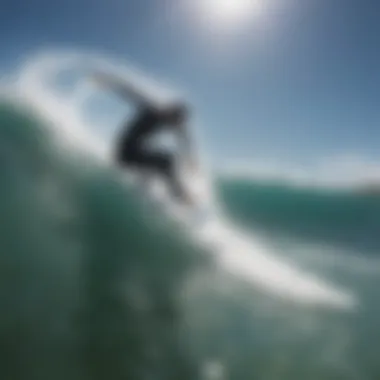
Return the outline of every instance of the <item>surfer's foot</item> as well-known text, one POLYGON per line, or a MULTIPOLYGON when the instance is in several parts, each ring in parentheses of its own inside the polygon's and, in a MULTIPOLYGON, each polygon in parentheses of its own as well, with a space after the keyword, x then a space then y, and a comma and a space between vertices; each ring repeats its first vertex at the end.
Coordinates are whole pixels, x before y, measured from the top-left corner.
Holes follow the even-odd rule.
POLYGON ((195 206, 195 201, 188 193, 184 193, 181 198, 181 202, 186 206, 188 207, 192 207, 195 206))
POLYGON ((174 198, 174 200, 183 206, 190 207, 195 205, 194 199, 188 193, 182 189, 179 191, 178 187, 172 194, 174 198))
POLYGON ((171 192, 174 199, 183 206, 190 207, 195 205, 195 201, 194 200, 186 190, 184 186, 178 181, 173 179, 170 185, 171 187, 171 192))

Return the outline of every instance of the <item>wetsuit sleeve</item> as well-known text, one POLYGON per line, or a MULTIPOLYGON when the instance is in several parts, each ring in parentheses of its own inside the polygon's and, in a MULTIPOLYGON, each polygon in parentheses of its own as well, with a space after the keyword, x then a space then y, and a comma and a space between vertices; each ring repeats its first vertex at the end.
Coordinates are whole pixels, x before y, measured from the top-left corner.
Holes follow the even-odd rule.
POLYGON ((121 80, 115 76, 107 74, 101 73, 94 73, 93 76, 96 82, 109 88, 117 95, 121 98, 126 101, 131 102, 138 106, 142 108, 153 108, 155 107, 152 101, 142 94, 142 92, 138 90, 137 86, 130 83, 126 83, 126 81, 121 82, 121 80))

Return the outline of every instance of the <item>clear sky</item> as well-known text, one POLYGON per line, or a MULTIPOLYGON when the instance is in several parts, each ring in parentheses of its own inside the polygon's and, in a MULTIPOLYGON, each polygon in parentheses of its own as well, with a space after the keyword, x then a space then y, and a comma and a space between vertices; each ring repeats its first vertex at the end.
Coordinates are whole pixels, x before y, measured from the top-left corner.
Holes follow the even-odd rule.
POLYGON ((131 61, 146 71, 175 83, 189 94, 197 113, 206 145, 215 158, 238 159, 256 158, 305 162, 321 157, 350 154, 376 159, 380 157, 378 146, 380 142, 380 22, 380 1, 374 0, 251 0, 232 0, 242 2, 241 9, 227 5, 228 1, 202 0, 11 0, 3 0, 0 13, 0 42, 2 49, 0 66, 7 70, 21 57, 43 48, 83 48, 98 49, 131 61))

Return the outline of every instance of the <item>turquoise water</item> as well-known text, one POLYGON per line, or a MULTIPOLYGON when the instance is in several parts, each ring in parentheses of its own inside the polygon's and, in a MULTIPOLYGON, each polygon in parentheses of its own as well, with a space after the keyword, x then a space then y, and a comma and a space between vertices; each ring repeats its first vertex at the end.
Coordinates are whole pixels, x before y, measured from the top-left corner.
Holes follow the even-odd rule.
POLYGON ((115 170, 84 157, 79 151, 59 149, 52 136, 49 123, 32 114, 25 106, 3 101, 0 107, 0 206, 2 222, 0 233, 0 351, 0 379, 233 379, 376 379, 380 377, 380 330, 378 326, 380 307, 377 291, 380 281, 379 200, 336 190, 303 189, 222 177, 215 182, 219 203, 231 222, 248 233, 264 238, 268 248, 292 264, 352 291, 358 298, 358 308, 348 311, 307 305, 278 297, 219 268, 207 250, 202 250, 178 223, 165 216, 122 182, 115 170))
POLYGON ((371 252, 376 255, 380 250, 380 200, 378 196, 361 194, 352 190, 345 190, 302 188, 298 188, 277 184, 268 184, 245 180, 227 180, 219 180, 219 194, 230 215, 247 225, 273 232, 285 233, 296 238, 300 237, 315 241, 322 240, 335 245, 350 248, 354 247, 365 254, 371 252))
POLYGON ((172 223, 163 219, 148 217, 139 199, 118 182, 115 175, 99 168, 88 169, 73 157, 64 159, 51 143, 42 123, 8 104, 1 104, 0 110, 1 168, 0 205, 2 221, 0 236, 1 267, 0 288, 1 315, 0 319, 1 379, 105 379, 146 378, 157 373, 164 379, 191 378, 194 369, 178 334, 181 318, 179 300, 181 285, 198 261, 197 253, 172 223))

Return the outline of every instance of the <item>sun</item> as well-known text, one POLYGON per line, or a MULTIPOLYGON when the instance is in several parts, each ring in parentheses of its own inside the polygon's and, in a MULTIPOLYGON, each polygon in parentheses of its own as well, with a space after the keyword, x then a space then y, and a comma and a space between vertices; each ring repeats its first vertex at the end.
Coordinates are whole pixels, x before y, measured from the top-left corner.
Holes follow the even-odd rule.
POLYGON ((259 13, 262 7, 262 0, 192 0, 197 3, 199 16, 211 23, 217 24, 224 28, 241 25, 248 22, 251 18, 259 13))

